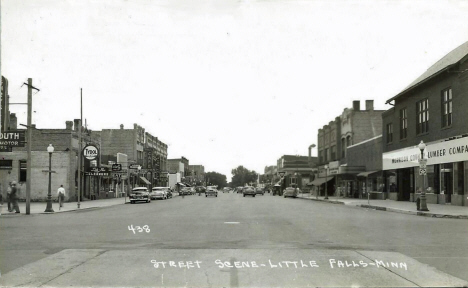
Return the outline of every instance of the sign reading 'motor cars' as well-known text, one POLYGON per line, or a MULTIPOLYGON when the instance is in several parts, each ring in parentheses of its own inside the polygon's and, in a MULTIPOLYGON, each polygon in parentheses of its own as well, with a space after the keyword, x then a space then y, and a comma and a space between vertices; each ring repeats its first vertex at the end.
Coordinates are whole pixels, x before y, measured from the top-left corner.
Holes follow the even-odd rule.
POLYGON ((25 145, 25 132, 23 131, 9 131, 7 132, 1 132, 0 135, 0 146, 19 147, 24 147, 25 145))

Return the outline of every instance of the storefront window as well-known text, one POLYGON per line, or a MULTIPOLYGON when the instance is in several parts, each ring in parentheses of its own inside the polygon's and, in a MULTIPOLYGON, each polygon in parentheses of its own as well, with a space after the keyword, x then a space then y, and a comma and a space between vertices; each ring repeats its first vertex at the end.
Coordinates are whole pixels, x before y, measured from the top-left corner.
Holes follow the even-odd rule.
POLYGON ((397 179, 397 175, 396 170, 388 170, 386 174, 386 184, 388 188, 388 192, 398 192, 397 179))
POLYGON ((456 191, 458 195, 463 195, 464 193, 464 163, 462 162, 457 162, 459 163, 455 163, 457 170, 457 191, 456 191))
POLYGON ((423 187, 425 187, 427 193, 433 193, 437 194, 439 190, 438 187, 438 180, 437 165, 429 165, 426 167, 426 171, 427 175, 423 176, 419 174, 420 167, 415 168, 416 175, 415 179, 416 185, 416 192, 419 193, 422 191, 423 187))

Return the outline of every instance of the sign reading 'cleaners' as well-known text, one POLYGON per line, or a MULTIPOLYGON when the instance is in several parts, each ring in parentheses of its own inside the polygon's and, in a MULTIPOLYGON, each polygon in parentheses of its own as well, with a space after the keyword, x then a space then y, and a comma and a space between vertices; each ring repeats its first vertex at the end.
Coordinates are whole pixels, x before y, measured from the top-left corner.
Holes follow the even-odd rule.
MULTIPOLYGON (((427 165, 430 165, 463 161, 468 161, 468 137, 464 137, 458 139, 431 144, 427 144, 424 153, 424 158, 427 159, 427 165)), ((418 166, 421 153, 417 145, 414 147, 383 153, 383 170, 397 169, 418 166)))

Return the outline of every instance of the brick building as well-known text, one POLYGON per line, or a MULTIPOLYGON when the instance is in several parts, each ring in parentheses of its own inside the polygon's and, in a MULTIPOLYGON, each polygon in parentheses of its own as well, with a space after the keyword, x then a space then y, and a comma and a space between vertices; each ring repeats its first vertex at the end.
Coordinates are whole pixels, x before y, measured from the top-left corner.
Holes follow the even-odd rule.
POLYGON ((161 141, 156 137, 147 132, 145 134, 144 162, 143 165, 146 170, 147 178, 153 184, 150 186, 161 186, 166 187, 168 183, 167 174, 167 145, 161 141))
MULTIPOLYGON (((6 194, 6 189, 9 182, 14 181, 18 182, 18 195, 21 200, 26 198, 26 193, 27 177, 31 177, 31 201, 41 201, 46 200, 48 191, 48 173, 43 171, 48 171, 49 167, 49 154, 46 149, 51 143, 55 149, 52 155, 52 170, 53 170, 51 183, 53 196, 55 197, 57 188, 62 184, 66 190, 65 201, 72 201, 77 199, 78 174, 78 165, 77 161, 79 145, 78 136, 78 131, 80 120, 76 119, 74 122, 70 121, 66 121, 66 129, 32 129, 32 139, 28 139, 26 134, 26 142, 31 141, 31 175, 27 175, 26 171, 27 163, 27 147, 13 147, 11 152, 3 152, 0 161, 0 191, 5 198, 6 194), (75 123, 75 127, 73 130, 73 123, 75 123)), ((92 194, 97 192, 99 188, 99 179, 92 177, 82 177, 83 196, 88 197, 92 194)), ((86 143, 93 144, 99 143, 99 134, 88 131, 82 134, 83 148, 86 143)), ((10 120, 10 128, 16 130, 16 126, 12 126, 15 122, 10 120)), ((84 167, 90 167, 90 161, 84 161, 84 167)))
POLYGON ((356 175, 364 171, 362 166, 358 166, 347 160, 347 150, 349 146, 372 138, 382 134, 382 116, 383 110, 374 110, 373 100, 366 100, 366 110, 360 110, 360 101, 353 101, 353 107, 344 109, 341 115, 337 117, 318 131, 318 152, 319 158, 318 177, 312 183, 315 187, 320 188, 320 194, 324 196, 326 187, 328 195, 343 195, 343 191, 352 191, 356 189, 353 185, 356 175), (330 182, 326 186, 324 182, 330 182))
POLYGON ((300 189, 304 189, 309 182, 313 179, 313 171, 316 166, 318 161, 318 157, 314 157, 295 155, 284 155, 277 160, 277 169, 278 173, 284 172, 284 175, 282 183, 282 188, 284 189, 293 185, 297 185, 300 189))
POLYGON ((468 206, 467 196, 468 192, 468 123, 465 119, 468 105, 468 42, 465 42, 438 61, 400 93, 385 102, 394 106, 383 114, 383 168, 386 174, 385 182, 391 199, 403 201, 414 201, 422 189, 427 190, 427 203, 449 203, 453 205, 468 206), (418 145, 422 140, 426 145, 424 156, 427 161, 427 175, 419 176, 419 164, 420 152, 418 145))
POLYGON ((203 165, 189 165, 189 182, 194 184, 195 185, 201 185, 204 183, 205 179, 205 170, 203 165))
POLYGON ((168 159, 167 162, 167 168, 169 173, 180 173, 182 178, 185 178, 186 176, 190 176, 189 164, 189 160, 183 156, 181 158, 173 159, 168 159))

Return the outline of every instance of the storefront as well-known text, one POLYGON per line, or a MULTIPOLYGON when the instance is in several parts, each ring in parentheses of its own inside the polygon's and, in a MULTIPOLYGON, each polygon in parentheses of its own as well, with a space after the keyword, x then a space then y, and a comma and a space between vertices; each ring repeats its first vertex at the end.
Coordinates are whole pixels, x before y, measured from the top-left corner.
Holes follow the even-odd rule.
POLYGON ((356 175, 364 171, 365 171, 365 167, 359 166, 355 166, 339 165, 339 161, 331 162, 327 165, 320 166, 318 170, 318 179, 325 179, 329 182, 327 184, 328 196, 355 198, 359 198, 359 191, 356 175))
POLYGON ((383 153, 383 168, 390 199, 402 201, 415 201, 422 190, 425 189, 428 203, 437 204, 450 204, 460 206, 468 206, 467 196, 468 192, 467 182, 468 176, 468 137, 462 137, 453 140, 438 142, 426 143, 426 148, 424 152, 424 158, 427 159, 426 175, 420 175, 419 160, 421 156, 421 152, 417 146, 407 148, 383 153))

